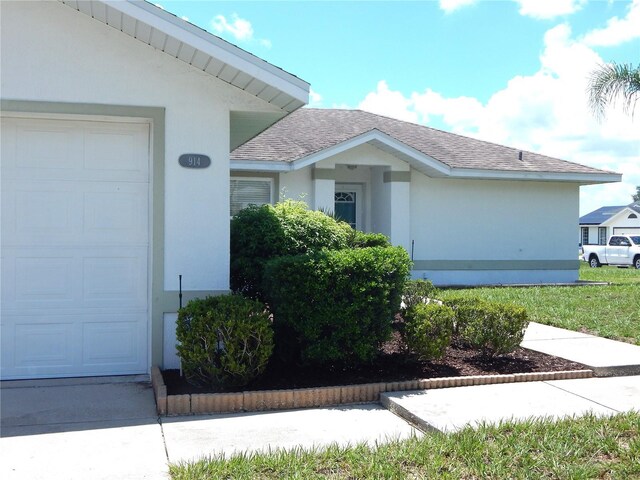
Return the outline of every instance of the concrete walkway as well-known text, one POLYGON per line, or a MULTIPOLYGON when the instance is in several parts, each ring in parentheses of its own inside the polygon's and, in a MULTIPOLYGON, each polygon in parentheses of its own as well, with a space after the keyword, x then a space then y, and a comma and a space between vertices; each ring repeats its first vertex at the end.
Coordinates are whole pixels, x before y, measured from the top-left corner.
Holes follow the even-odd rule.
POLYGON ((640 346, 615 341, 595 336, 531 322, 526 332, 522 346, 529 349, 571 360, 586 365, 594 371, 594 375, 599 377, 629 375, 640 375, 640 346))
MULTIPOLYGON (((382 394, 382 403, 390 409, 377 405, 360 405, 276 412, 158 418, 149 383, 132 382, 130 377, 2 382, 0 394, 1 417, 0 430, 0 479, 168 479, 168 464, 198 459, 205 456, 282 449, 325 447, 333 443, 344 445, 363 443, 374 444, 423 434, 404 419, 424 430, 456 431, 466 425, 534 417, 578 416, 590 412, 603 416, 640 408, 640 375, 606 378, 486 385, 382 394)), ((640 347, 532 323, 522 345, 601 368, 606 375, 632 372, 640 362, 640 347)))
POLYGON ((426 431, 435 430, 446 432, 457 431, 468 425, 476 426, 482 423, 496 424, 510 420, 523 420, 531 418, 557 418, 582 416, 589 412, 594 414, 607 416, 632 410, 640 410, 640 376, 625 376, 627 377, 601 378, 487 385, 406 392, 394 392, 381 394, 381 402, 390 410, 426 431))
POLYGON ((148 383, 117 383, 119 378, 62 380, 2 382, 0 394, 1 415, 0 434, 0 478, 4 480, 109 479, 168 479, 168 462, 177 463, 213 455, 277 449, 325 447, 333 443, 344 445, 367 443, 371 445, 422 434, 403 420, 379 405, 360 405, 276 412, 158 418, 152 392, 148 383))

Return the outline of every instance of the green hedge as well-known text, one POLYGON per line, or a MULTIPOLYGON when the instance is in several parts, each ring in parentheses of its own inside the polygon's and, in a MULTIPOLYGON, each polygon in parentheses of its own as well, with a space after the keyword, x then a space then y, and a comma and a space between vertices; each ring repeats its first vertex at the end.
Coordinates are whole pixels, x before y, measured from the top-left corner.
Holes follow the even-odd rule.
POLYGON ((262 283, 266 262, 273 258, 286 255, 295 255, 315 252, 324 249, 340 249, 347 248, 355 237, 353 229, 347 224, 339 221, 321 212, 309 210, 304 203, 289 200, 275 205, 251 206, 242 210, 232 218, 230 229, 230 282, 232 291, 263 300, 265 292, 262 283))
POLYGON ((363 249, 324 251, 306 255, 280 257, 267 262, 265 273, 265 280, 267 298, 274 314, 277 353, 285 360, 300 361, 309 364, 333 364, 351 362, 366 362, 374 358, 381 343, 389 338, 391 331, 391 323, 398 309, 403 287, 410 269, 410 261, 407 253, 402 247, 373 247, 363 249))
POLYGON ((236 295, 228 295, 192 300, 179 311, 176 332, 178 342, 177 349, 184 374, 190 383, 201 386, 210 386, 216 388, 231 386, 244 386, 264 371, 273 350, 273 332, 270 314, 262 303, 236 295))
POLYGON ((446 352, 446 348, 450 345, 453 332, 454 318, 454 311, 448 306, 435 303, 420 303, 405 311, 405 326, 404 333, 407 346, 422 359, 429 360, 442 358, 446 352))

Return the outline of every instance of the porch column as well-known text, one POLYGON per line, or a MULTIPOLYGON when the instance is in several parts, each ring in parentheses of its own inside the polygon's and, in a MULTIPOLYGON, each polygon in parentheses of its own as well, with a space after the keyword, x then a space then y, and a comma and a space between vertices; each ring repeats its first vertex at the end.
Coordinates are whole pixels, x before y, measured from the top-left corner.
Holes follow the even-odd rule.
POLYGON ((316 210, 322 209, 326 212, 334 212, 335 208, 335 169, 323 168, 314 168, 312 172, 313 194, 313 200, 310 207, 316 210))
POLYGON ((383 182, 385 183, 389 193, 390 211, 390 239, 392 244, 404 247, 409 253, 411 249, 410 228, 411 217, 410 219, 410 171, 385 171, 383 175, 383 182))

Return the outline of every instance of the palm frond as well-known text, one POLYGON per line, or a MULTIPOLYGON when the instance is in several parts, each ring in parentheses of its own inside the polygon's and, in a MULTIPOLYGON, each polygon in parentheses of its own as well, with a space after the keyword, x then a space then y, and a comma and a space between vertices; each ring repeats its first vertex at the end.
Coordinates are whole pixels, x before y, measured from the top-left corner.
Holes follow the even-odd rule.
POLYGON ((623 111, 626 113, 631 112, 632 116, 637 101, 640 96, 640 66, 634 68, 632 64, 617 64, 616 62, 601 65, 591 73, 588 86, 589 96, 589 104, 595 116, 599 119, 603 118, 607 106, 621 99, 623 104, 623 111))

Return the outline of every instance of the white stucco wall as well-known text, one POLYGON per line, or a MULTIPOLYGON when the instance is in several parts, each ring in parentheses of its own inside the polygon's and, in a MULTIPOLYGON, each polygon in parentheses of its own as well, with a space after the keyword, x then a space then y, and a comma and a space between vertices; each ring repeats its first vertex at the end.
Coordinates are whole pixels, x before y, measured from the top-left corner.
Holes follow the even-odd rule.
POLYGON ((58 2, 2 2, 1 91, 3 99, 161 107, 165 107, 165 274, 164 283, 167 290, 177 290, 177 276, 182 273, 184 290, 228 290, 229 212, 229 114, 230 110, 253 111, 274 111, 274 107, 187 64, 130 37, 58 2), (178 166, 178 156, 183 153, 201 153, 210 156, 213 165, 204 170, 190 170, 178 166))
POLYGON ((311 171, 311 167, 279 174, 279 199, 282 200, 287 199, 303 201, 309 205, 313 205, 313 194, 311 171))
POLYGON ((434 179, 413 171, 411 185, 411 237, 414 242, 414 261, 440 261, 445 270, 415 272, 416 276, 426 276, 438 283, 522 283, 529 281, 564 282, 577 280, 577 270, 553 269, 554 262, 576 261, 577 257, 577 245, 575 239, 578 215, 578 185, 569 183, 434 179), (447 261, 466 261, 471 265, 478 262, 489 261, 509 262, 513 265, 528 265, 545 264, 544 268, 529 271, 513 269, 501 271, 489 270, 471 272, 465 271, 464 264, 458 263, 459 270, 446 271, 447 261))

